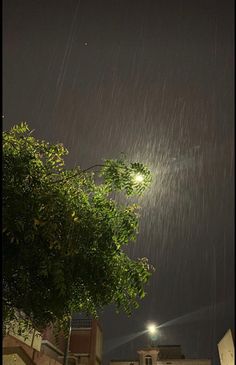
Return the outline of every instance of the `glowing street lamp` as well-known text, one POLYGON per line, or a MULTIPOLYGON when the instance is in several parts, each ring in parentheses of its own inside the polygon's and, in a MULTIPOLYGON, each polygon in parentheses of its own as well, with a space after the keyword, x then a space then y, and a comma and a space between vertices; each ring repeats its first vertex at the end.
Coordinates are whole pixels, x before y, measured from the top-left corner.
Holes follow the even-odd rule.
POLYGON ((151 336, 154 336, 157 332, 157 326, 153 323, 151 324, 149 324, 147 328, 148 332, 151 336))
POLYGON ((149 336, 150 340, 150 344, 152 348, 154 345, 154 341, 156 340, 157 336, 158 329, 156 324, 155 323, 152 323, 148 324, 147 328, 147 332, 149 336))
POLYGON ((141 174, 136 174, 134 178, 134 179, 136 183, 140 183, 143 182, 144 178, 145 177, 141 174))

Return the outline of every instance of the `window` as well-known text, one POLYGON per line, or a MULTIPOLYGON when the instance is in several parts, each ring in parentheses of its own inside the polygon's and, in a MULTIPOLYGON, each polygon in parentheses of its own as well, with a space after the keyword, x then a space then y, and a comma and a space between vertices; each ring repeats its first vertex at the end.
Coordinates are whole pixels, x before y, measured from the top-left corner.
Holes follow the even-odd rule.
POLYGON ((152 357, 150 355, 146 355, 148 356, 145 356, 145 365, 152 365, 152 357))

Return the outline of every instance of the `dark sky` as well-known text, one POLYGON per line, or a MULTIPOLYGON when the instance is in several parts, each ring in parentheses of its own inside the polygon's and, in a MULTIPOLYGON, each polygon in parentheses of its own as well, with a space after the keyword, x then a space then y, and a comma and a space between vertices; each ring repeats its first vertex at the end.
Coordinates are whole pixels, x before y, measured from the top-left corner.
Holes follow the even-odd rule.
POLYGON ((120 152, 125 152, 129 158, 149 164, 154 176, 152 187, 141 200, 142 212, 139 239, 127 249, 131 257, 147 256, 157 269, 147 289, 147 296, 133 316, 116 315, 112 307, 105 310, 102 319, 104 335, 104 360, 135 357, 137 347, 147 344, 147 336, 131 337, 144 329, 148 319, 162 325, 157 341, 161 344, 181 344, 185 355, 191 357, 212 357, 214 365, 218 364, 217 344, 228 328, 234 329, 234 81, 234 2, 230 0, 60 0, 4 0, 3 5, 3 98, 4 129, 20 121, 28 121, 37 136, 55 142, 63 142, 69 150, 68 166, 80 165, 86 167, 99 163, 104 158, 118 157, 120 152))

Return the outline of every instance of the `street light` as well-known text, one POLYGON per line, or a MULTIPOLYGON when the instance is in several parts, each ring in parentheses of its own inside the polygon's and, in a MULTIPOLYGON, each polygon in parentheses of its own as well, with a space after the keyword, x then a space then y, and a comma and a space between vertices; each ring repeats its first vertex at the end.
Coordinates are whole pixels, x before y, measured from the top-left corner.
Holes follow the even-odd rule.
POLYGON ((148 323, 147 330, 150 340, 150 344, 152 348, 154 345, 154 340, 156 340, 157 336, 156 336, 158 331, 157 326, 155 323, 150 323, 149 325, 148 323))
POLYGON ((149 324, 147 328, 148 332, 151 336, 155 335, 157 332, 157 327, 154 323, 150 323, 152 324, 149 324))
POLYGON ((144 178, 145 177, 141 174, 136 174, 134 178, 134 179, 136 183, 140 183, 143 182, 144 178))

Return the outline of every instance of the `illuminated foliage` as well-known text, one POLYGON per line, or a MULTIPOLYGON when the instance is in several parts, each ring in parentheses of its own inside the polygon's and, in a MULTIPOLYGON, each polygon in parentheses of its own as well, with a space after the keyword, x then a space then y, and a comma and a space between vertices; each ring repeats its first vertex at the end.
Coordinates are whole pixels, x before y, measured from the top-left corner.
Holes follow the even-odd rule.
POLYGON ((146 259, 131 260, 122 250, 123 246, 136 239, 138 224, 137 205, 119 205, 116 200, 111 198, 111 193, 122 190, 128 195, 141 194, 151 181, 150 171, 140 163, 127 164, 124 160, 106 160, 100 171, 101 183, 97 183, 94 173, 77 168, 69 170, 64 168, 64 156, 69 152, 60 144, 53 145, 34 138, 26 123, 22 123, 3 133, 3 312, 5 324, 14 318, 17 313, 24 313, 24 319, 28 318, 36 329, 41 330, 51 322, 66 322, 67 316, 74 312, 86 312, 96 316, 98 311, 108 304, 115 304, 118 310, 123 310, 128 313, 138 305, 138 299, 145 295, 144 284, 148 281, 152 270, 146 259), (137 181, 134 174, 143 175, 137 181))
POLYGON ((113 190, 124 191, 128 195, 141 195, 143 192, 149 185, 151 181, 151 176, 150 172, 147 167, 140 163, 135 163, 127 164, 125 160, 119 159, 121 160, 106 160, 104 165, 102 169, 102 174, 104 178, 105 183, 111 191, 113 190))

